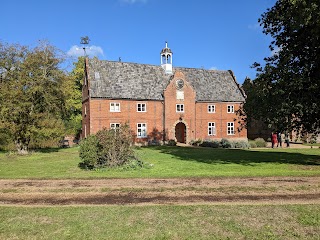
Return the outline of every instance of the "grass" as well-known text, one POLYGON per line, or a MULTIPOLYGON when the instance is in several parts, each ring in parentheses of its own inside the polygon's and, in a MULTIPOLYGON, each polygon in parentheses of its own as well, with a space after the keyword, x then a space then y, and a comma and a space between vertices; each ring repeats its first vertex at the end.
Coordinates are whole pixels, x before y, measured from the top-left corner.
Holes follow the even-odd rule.
POLYGON ((128 170, 104 169, 97 171, 89 171, 81 170, 78 166, 80 159, 78 155, 78 148, 58 149, 47 149, 25 156, 21 156, 0 152, 0 178, 5 179, 16 179, 20 178, 25 179, 29 178, 36 179, 78 179, 101 178, 160 178, 183 177, 241 177, 264 176, 320 176, 320 149, 255 149, 251 150, 231 149, 194 148, 180 147, 163 147, 140 148, 136 150, 137 155, 144 161, 153 164, 152 169, 128 170))
MULTIPOLYGON (((0 206, 0 239, 110 239, 114 240, 137 239, 256 239, 277 239, 281 240, 304 239, 320 239, 320 204, 281 205, 229 205, 201 205, 179 206, 172 205, 154 206, 64 206, 39 207, 23 206, 0 206)), ((137 148, 136 153, 144 161, 154 164, 151 169, 134 170, 130 171, 111 170, 89 171, 82 170, 77 166, 80 161, 77 148, 61 149, 47 149, 25 156, 21 156, 0 152, 0 179, 80 179, 103 178, 129 178, 133 177, 154 178, 181 177, 241 177, 264 176, 320 176, 320 149, 256 149, 250 150, 195 148, 167 147, 137 148)), ((231 192, 263 191, 264 189, 252 187, 232 187, 224 191, 231 192)), ((219 189, 206 189, 202 191, 223 191, 219 189)), ((18 191, 15 189, 5 189, 1 192, 10 191, 18 191)), ((120 189, 124 191, 134 191, 131 189, 120 189)), ((102 191, 111 191, 107 187, 102 191)), ((306 191, 313 191, 306 186, 306 191)), ((68 192, 74 189, 63 189, 68 192)))
POLYGON ((0 239, 111 239, 115 240, 136 239, 235 239, 279 239, 283 240, 302 239, 316 240, 320 238, 320 219, 319 215, 320 205, 293 205, 287 206, 281 205, 234 206, 122 206, 100 207, 96 206, 84 207, 0 207, 0 239))

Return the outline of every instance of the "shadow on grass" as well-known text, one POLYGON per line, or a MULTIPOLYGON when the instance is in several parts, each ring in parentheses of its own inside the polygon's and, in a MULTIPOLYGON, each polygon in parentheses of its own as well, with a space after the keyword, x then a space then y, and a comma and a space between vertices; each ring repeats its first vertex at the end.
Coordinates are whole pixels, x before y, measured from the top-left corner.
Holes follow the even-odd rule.
POLYGON ((175 158, 186 161, 196 161, 205 163, 210 164, 230 164, 230 163, 246 165, 251 165, 257 163, 270 163, 287 164, 310 165, 320 165, 320 150, 318 154, 299 153, 280 151, 267 151, 236 149, 225 149, 203 148, 180 147, 156 146, 151 148, 158 150, 163 153, 173 155, 175 158))

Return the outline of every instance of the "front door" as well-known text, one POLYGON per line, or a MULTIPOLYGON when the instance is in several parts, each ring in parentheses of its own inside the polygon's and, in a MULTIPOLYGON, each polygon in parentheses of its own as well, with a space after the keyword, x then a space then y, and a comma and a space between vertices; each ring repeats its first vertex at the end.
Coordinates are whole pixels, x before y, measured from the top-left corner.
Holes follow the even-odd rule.
POLYGON ((186 127, 184 123, 180 122, 175 126, 175 136, 177 140, 177 142, 184 143, 186 143, 186 127))

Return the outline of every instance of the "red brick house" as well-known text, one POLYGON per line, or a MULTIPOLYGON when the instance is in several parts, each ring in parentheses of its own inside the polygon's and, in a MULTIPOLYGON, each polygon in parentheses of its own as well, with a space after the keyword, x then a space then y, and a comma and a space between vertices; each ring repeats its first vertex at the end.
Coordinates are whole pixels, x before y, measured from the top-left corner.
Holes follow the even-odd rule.
POLYGON ((225 138, 237 140, 247 140, 247 130, 237 131, 239 124, 237 120, 236 111, 245 100, 244 94, 231 71, 209 70, 192 68, 172 67, 172 51, 166 46, 161 52, 161 65, 152 65, 101 60, 96 58, 86 59, 85 68, 85 79, 83 88, 82 127, 82 134, 83 138, 100 130, 104 127, 111 128, 127 123, 135 133, 137 142, 174 139, 178 142, 188 143, 192 140, 201 139, 218 139, 225 138))

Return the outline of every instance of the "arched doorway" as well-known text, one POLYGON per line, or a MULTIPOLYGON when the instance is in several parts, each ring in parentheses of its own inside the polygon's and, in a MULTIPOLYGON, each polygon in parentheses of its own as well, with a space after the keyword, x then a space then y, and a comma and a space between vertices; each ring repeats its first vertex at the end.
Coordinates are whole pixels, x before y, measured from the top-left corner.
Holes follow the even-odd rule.
POLYGON ((177 142, 184 143, 186 143, 186 125, 182 122, 180 122, 176 124, 175 129, 175 136, 177 140, 177 142))

